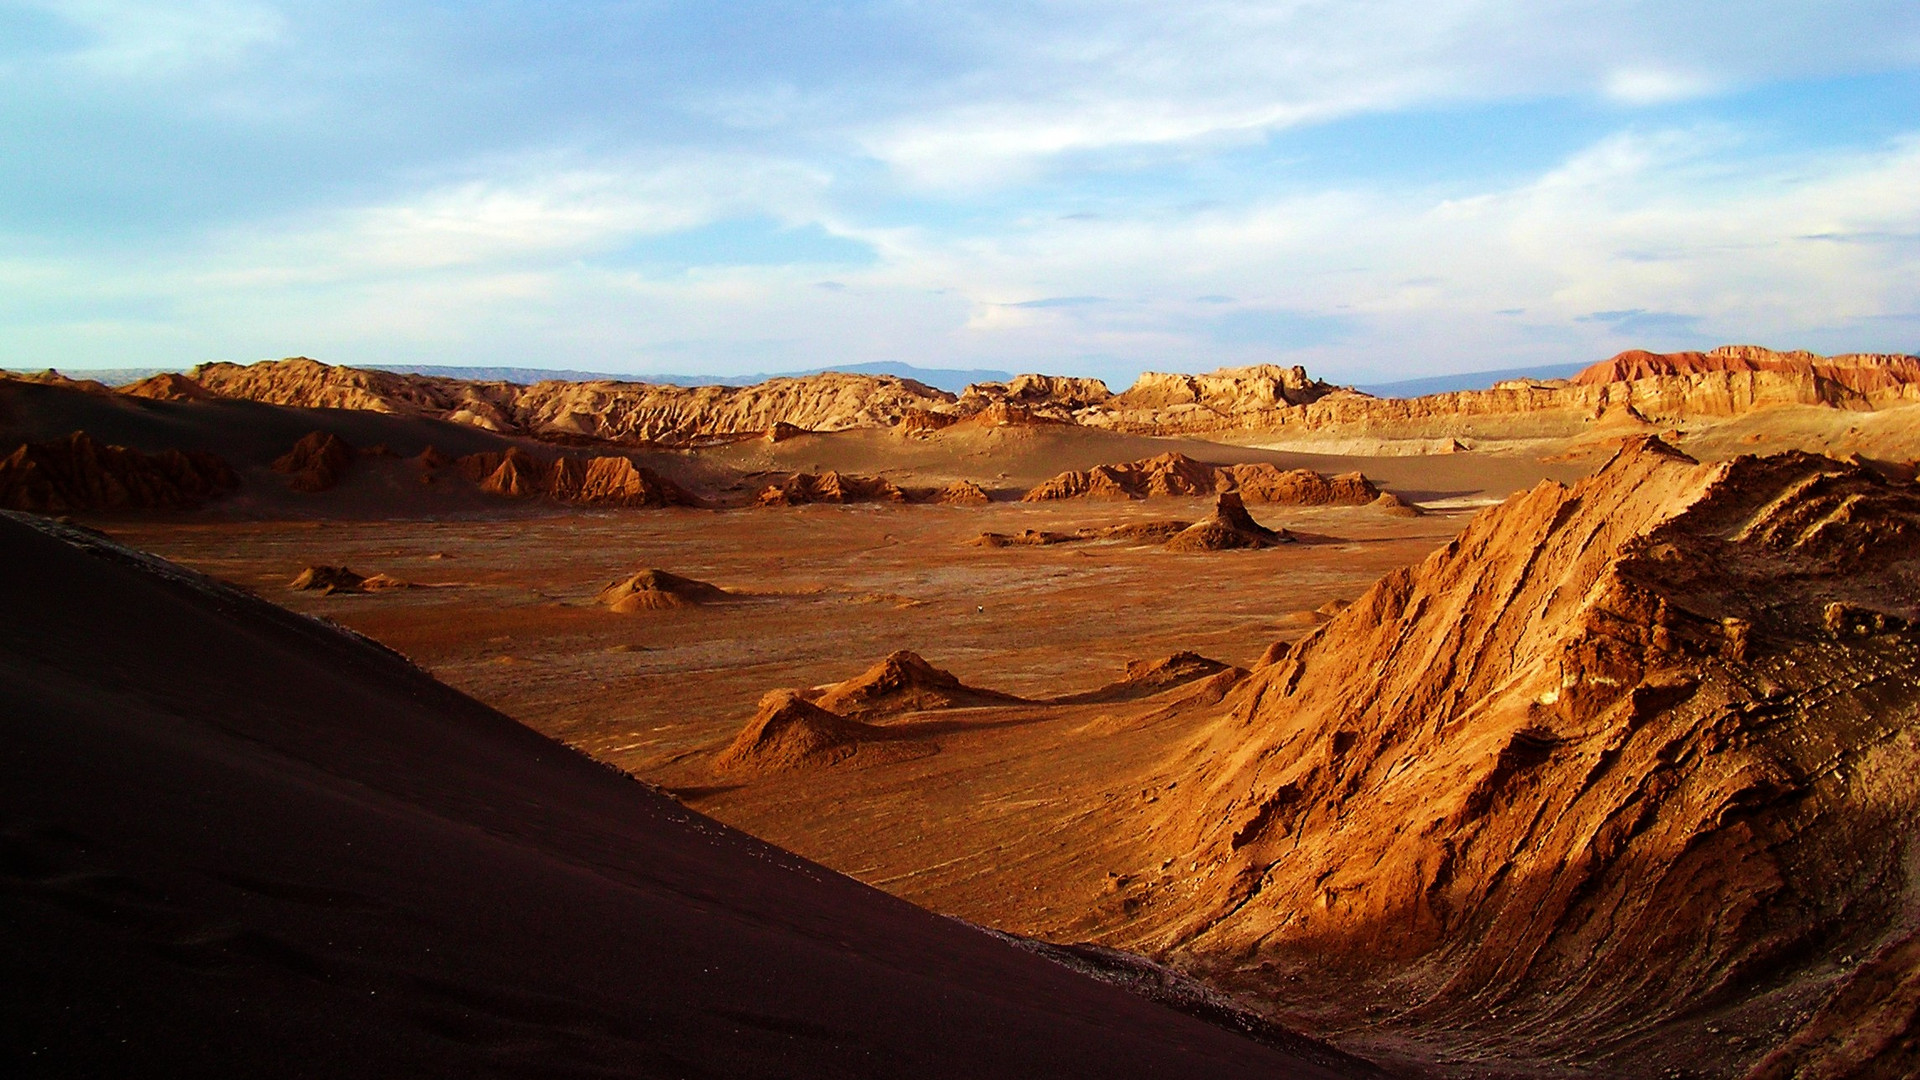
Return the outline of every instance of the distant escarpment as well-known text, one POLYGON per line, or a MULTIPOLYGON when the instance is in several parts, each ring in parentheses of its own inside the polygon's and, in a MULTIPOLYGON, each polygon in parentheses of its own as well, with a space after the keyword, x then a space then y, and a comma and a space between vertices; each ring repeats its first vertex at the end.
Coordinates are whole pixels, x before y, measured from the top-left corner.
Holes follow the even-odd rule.
POLYGON ((629 443, 683 444, 718 438, 757 438, 782 427, 817 431, 893 425, 908 409, 948 407, 956 398, 919 383, 892 377, 830 373, 802 378, 781 378, 745 387, 720 386, 688 387, 644 383, 546 381, 530 385, 473 381, 332 366, 301 357, 242 366, 224 363, 200 365, 187 377, 211 394, 291 406, 354 409, 434 417, 505 433, 561 440, 582 437, 629 443))
POLYGON ((1244 502, 1301 505, 1365 505, 1380 499, 1381 492, 1360 472, 1327 477, 1307 469, 1284 469, 1265 463, 1220 465, 1199 461, 1179 453, 1169 453, 1138 461, 1065 472, 1031 489, 1023 501, 1036 502, 1076 498, 1141 499, 1156 495, 1195 496, 1226 492, 1236 492, 1244 502))
MULTIPOLYGON (((837 373, 774 379, 750 386, 689 387, 616 381, 516 383, 457 379, 330 366, 303 357, 241 365, 205 364, 184 375, 157 376, 122 389, 122 393, 175 400, 218 396, 301 407, 356 409, 435 418, 556 442, 600 441, 681 446, 764 437, 777 442, 801 433, 891 426, 908 435, 931 435, 960 423, 989 427, 1065 423, 1140 434, 1270 433, 1283 436, 1335 434, 1441 440, 1527 419, 1520 434, 1567 436, 1605 415, 1631 416, 1649 423, 1734 416, 1779 404, 1867 410, 1920 401, 1920 357, 1855 353, 1830 357, 1729 345, 1706 353, 1626 353, 1592 366, 1574 380, 1512 380, 1492 388, 1407 399, 1379 399, 1316 379, 1298 366, 1254 365, 1197 375, 1148 373, 1117 395, 1097 379, 1025 374, 1005 383, 975 383, 958 397, 905 378, 837 373)), ((32 379, 102 393, 106 388, 49 373, 32 379)))
POLYGON ((226 462, 210 452, 167 450, 151 455, 120 446, 104 445, 77 431, 65 439, 22 444, 0 461, 0 508, 51 514, 68 512, 191 508, 237 487, 240 479, 226 462))
POLYGON ((1337 986, 1356 1040, 1408 1038, 1434 1053, 1615 1075, 1736 1075, 1765 1060, 1762 1076, 1910 1075, 1920 1067, 1920 952, 1910 915, 1920 904, 1911 868, 1920 844, 1920 491, 1845 463, 1797 452, 1706 466, 1643 436, 1571 489, 1547 482, 1487 512, 1419 566, 1393 573, 1296 645, 1278 647, 1199 722, 1199 735, 1163 766, 1179 792, 1151 809, 1149 860, 1128 891, 1088 925, 1112 942, 1168 955, 1223 986, 1286 1003, 1310 973, 1322 1006, 1337 986))

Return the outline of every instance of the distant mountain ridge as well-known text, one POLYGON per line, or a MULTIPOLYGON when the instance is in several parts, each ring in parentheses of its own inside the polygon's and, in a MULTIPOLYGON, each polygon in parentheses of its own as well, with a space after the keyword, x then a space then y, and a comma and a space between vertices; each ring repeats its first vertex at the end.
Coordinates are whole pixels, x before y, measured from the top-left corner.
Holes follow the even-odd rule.
POLYGON ((792 371, 738 375, 686 374, 640 374, 513 367, 372 364, 365 367, 375 370, 476 381, 502 381, 526 384, 552 380, 583 382, 606 380, 682 386, 748 386, 779 378, 803 378, 830 372, 867 375, 889 375, 914 381, 958 395, 971 383, 1008 381, 1014 377, 1011 372, 983 369, 927 369, 900 362, 882 361, 867 363, 831 366, 792 371))

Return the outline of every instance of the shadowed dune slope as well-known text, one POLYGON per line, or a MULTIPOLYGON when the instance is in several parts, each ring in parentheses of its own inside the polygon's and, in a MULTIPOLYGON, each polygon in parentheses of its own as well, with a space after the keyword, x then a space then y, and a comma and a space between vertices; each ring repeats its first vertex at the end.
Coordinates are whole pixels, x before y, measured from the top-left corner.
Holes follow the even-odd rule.
POLYGON ((0 937, 0 1050, 10 1075, 580 1076, 1326 1076, 1328 1071, 1092 981, 721 826, 445 687, 380 646, 78 531, 16 515, 0 515, 0 899, 8 932, 0 937))
POLYGON ((1546 483, 1486 513, 1420 566, 1396 572, 1228 696, 1214 725, 1172 764, 1184 798, 1163 800, 1162 844, 1194 867, 1185 896, 1142 920, 1128 940, 1181 954, 1245 991, 1262 986, 1261 962, 1298 959, 1370 980, 1393 1005, 1376 1019, 1447 1039, 1477 1055, 1584 1063, 1609 1075, 1657 1075, 1669 1065, 1712 1076, 1735 1076, 1823 1008, 1770 1075, 1910 1075, 1916 1064, 1913 838, 1920 818, 1920 634, 1920 491, 1832 459, 1797 453, 1704 465, 1643 437, 1572 489, 1546 483), (1841 993, 1870 957, 1869 979, 1908 996, 1872 1008, 1841 993))

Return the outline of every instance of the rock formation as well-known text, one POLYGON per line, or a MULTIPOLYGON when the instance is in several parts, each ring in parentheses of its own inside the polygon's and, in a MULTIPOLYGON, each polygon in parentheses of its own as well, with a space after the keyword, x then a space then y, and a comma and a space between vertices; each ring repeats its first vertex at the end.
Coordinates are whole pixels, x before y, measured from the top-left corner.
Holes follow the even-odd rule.
POLYGON ((709 583, 683 577, 661 570, 650 568, 608 585, 597 594, 595 602, 609 606, 615 612, 627 613, 640 610, 686 607, 731 599, 732 594, 709 583))
MULTIPOLYGON (((637 507, 698 506, 700 501, 670 480, 624 456, 562 457, 546 462, 517 446, 502 452, 488 452, 463 456, 452 463, 461 474, 489 493, 516 498, 547 497, 557 501, 590 505, 637 507)), ((423 452, 420 461, 428 469, 444 456, 423 452)))
POLYGON ((1362 505, 1375 501, 1381 493, 1364 475, 1356 472, 1328 478, 1308 469, 1284 469, 1265 463, 1219 465, 1198 461, 1183 454, 1172 452, 1142 460, 1062 473, 1030 490, 1022 501, 1035 502, 1074 498, 1139 499, 1159 495, 1192 496, 1235 491, 1247 502, 1300 505, 1362 505))
POLYGON ((1729 1076, 1779 1046, 1763 1075, 1793 1075, 1808 1062, 1857 1060, 1867 1046, 1880 1076, 1919 1068, 1910 995, 1892 1016, 1867 984, 1905 995, 1914 983, 1912 841, 1920 814, 1920 654, 1911 625, 1920 612, 1920 492, 1853 466, 1801 452, 1704 466, 1645 436, 1571 489, 1548 482, 1487 512, 1419 566, 1396 572, 1246 679, 1169 769, 1183 795, 1151 822, 1155 853, 1192 870, 1142 885, 1113 940, 1158 950, 1242 992, 1284 995, 1290 970, 1360 988, 1368 1026, 1426 1040, 1429 1048, 1651 1075, 1649 1062, 1687 1046, 1686 1067, 1729 1076), (1790 1041, 1807 1002, 1828 1002, 1790 1041))
POLYGON ((1156 694, 1231 670, 1231 665, 1188 651, 1182 651, 1156 661, 1136 660, 1127 664, 1122 678, 1095 690, 1058 699, 1056 704, 1082 704, 1127 701, 1156 694))
POLYGON ((588 437, 627 443, 683 444, 706 439, 759 437, 781 424, 814 431, 891 426, 910 408, 931 409, 951 405, 955 397, 911 380, 839 373, 776 379, 746 387, 718 386, 690 387, 607 381, 591 382, 544 381, 529 386, 503 382, 482 382, 338 367, 301 357, 242 366, 222 363, 197 366, 187 376, 212 394, 291 406, 356 409, 432 417, 506 433, 548 438, 588 437))
POLYGON ((272 461, 272 471, 288 475, 288 487, 295 491, 311 493, 329 490, 337 484, 342 474, 355 458, 355 450, 342 439, 330 433, 315 431, 301 438, 288 453, 272 461))
POLYGON ((31 373, 0 370, 0 380, 31 383, 68 389, 91 394, 104 395, 113 393, 112 389, 99 381, 91 379, 73 379, 52 368, 43 371, 31 373))
POLYGON ((796 473, 762 491, 757 500, 760 506, 793 506, 817 503, 846 503, 875 501, 898 502, 908 501, 906 493, 884 478, 859 476, 830 471, 820 474, 796 473))
POLYGON ((75 432, 66 439, 22 444, 0 462, 0 507, 49 514, 94 511, 191 508, 237 487, 240 480, 231 467, 213 453, 167 450, 151 455, 123 447, 99 444, 82 432, 75 432))
POLYGON ((179 401, 212 399, 217 396, 187 376, 172 371, 156 374, 115 389, 115 393, 128 396, 159 400, 179 401))
POLYGON ((1453 447, 1477 429, 1521 426, 1539 436, 1572 437, 1603 416, 1628 410, 1655 424, 1683 418, 1728 417, 1783 403, 1864 410, 1920 401, 1920 358, 1898 355, 1823 356, 1731 345, 1706 353, 1624 353, 1568 381, 1508 380, 1489 390, 1440 394, 1414 399, 1378 399, 1312 378, 1302 368, 1259 365, 1198 375, 1147 373, 1117 396, 1097 380, 1024 374, 1008 383, 977 383, 958 398, 907 379, 835 373, 773 380, 747 387, 687 387, 620 382, 483 382, 335 367, 300 357, 251 365, 211 364, 128 391, 173 398, 205 393, 294 406, 364 409, 438 418, 551 441, 586 439, 676 445, 863 427, 894 427, 904 434, 927 434, 972 417, 982 424, 1065 422, 1123 432, 1163 435, 1258 430, 1282 435, 1349 434, 1453 447))
POLYGON ((1284 530, 1275 531, 1260 525, 1248 514, 1239 495, 1233 491, 1218 494, 1214 514, 1170 537, 1164 545, 1168 550, 1184 552, 1263 548, 1294 542, 1294 538, 1284 530))
POLYGON ((382 573, 364 577, 345 566, 317 565, 307 567, 287 584, 290 591, 317 591, 323 594, 375 592, 392 589, 405 589, 414 587, 409 581, 382 573))
POLYGON ((836 764, 853 756, 862 741, 881 735, 879 730, 861 722, 836 715, 806 700, 794 690, 774 690, 763 697, 755 716, 728 747, 715 758, 714 768, 718 773, 745 772, 770 773, 811 766, 836 764))
POLYGON ((857 677, 821 688, 809 697, 817 706, 844 717, 872 717, 934 709, 1020 703, 1020 698, 996 691, 967 686, 951 673, 933 666, 914 652, 903 650, 894 652, 857 677))

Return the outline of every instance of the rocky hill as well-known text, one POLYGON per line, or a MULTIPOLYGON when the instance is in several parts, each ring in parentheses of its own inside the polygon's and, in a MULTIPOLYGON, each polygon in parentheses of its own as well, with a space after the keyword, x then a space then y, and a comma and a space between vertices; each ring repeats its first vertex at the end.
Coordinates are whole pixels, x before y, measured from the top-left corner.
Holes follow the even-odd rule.
POLYGON ((781 423, 816 432, 893 425, 907 409, 951 406, 955 396, 897 377, 831 373, 801 378, 781 378, 754 385, 687 387, 647 383, 546 381, 530 385, 470 381, 332 366, 301 357, 242 366, 224 363, 200 365, 186 377, 214 395, 292 406, 369 410, 445 419, 504 433, 559 439, 588 438, 622 442, 679 444, 709 439, 760 435, 781 423))
POLYGON ((1166 765, 1166 791, 1149 823, 1153 857, 1112 909, 1110 940, 1172 956, 1227 988, 1327 1012, 1382 1045, 1397 1033, 1424 1045, 1427 1059, 1594 1068, 1607 1075, 1737 1075, 1771 1053, 1768 1075, 1850 1076, 1866 1060, 1887 1076, 1920 1068, 1912 987, 1920 984, 1912 863, 1920 799, 1920 491, 1843 463, 1799 452, 1705 466, 1645 437, 1571 489, 1547 482, 1477 517, 1463 534, 1418 566, 1394 573, 1291 649, 1281 648, 1225 699, 1199 737, 1166 765), (1318 990, 1302 1005, 1296 980, 1310 973, 1318 990), (1894 996, 1895 1006, 1858 986, 1866 979, 1894 996))
POLYGON ((239 486, 239 476, 220 458, 210 453, 167 450, 151 455, 119 446, 101 444, 80 431, 63 440, 21 444, 0 461, 0 508, 56 514, 78 511, 105 511, 191 508, 239 486))

